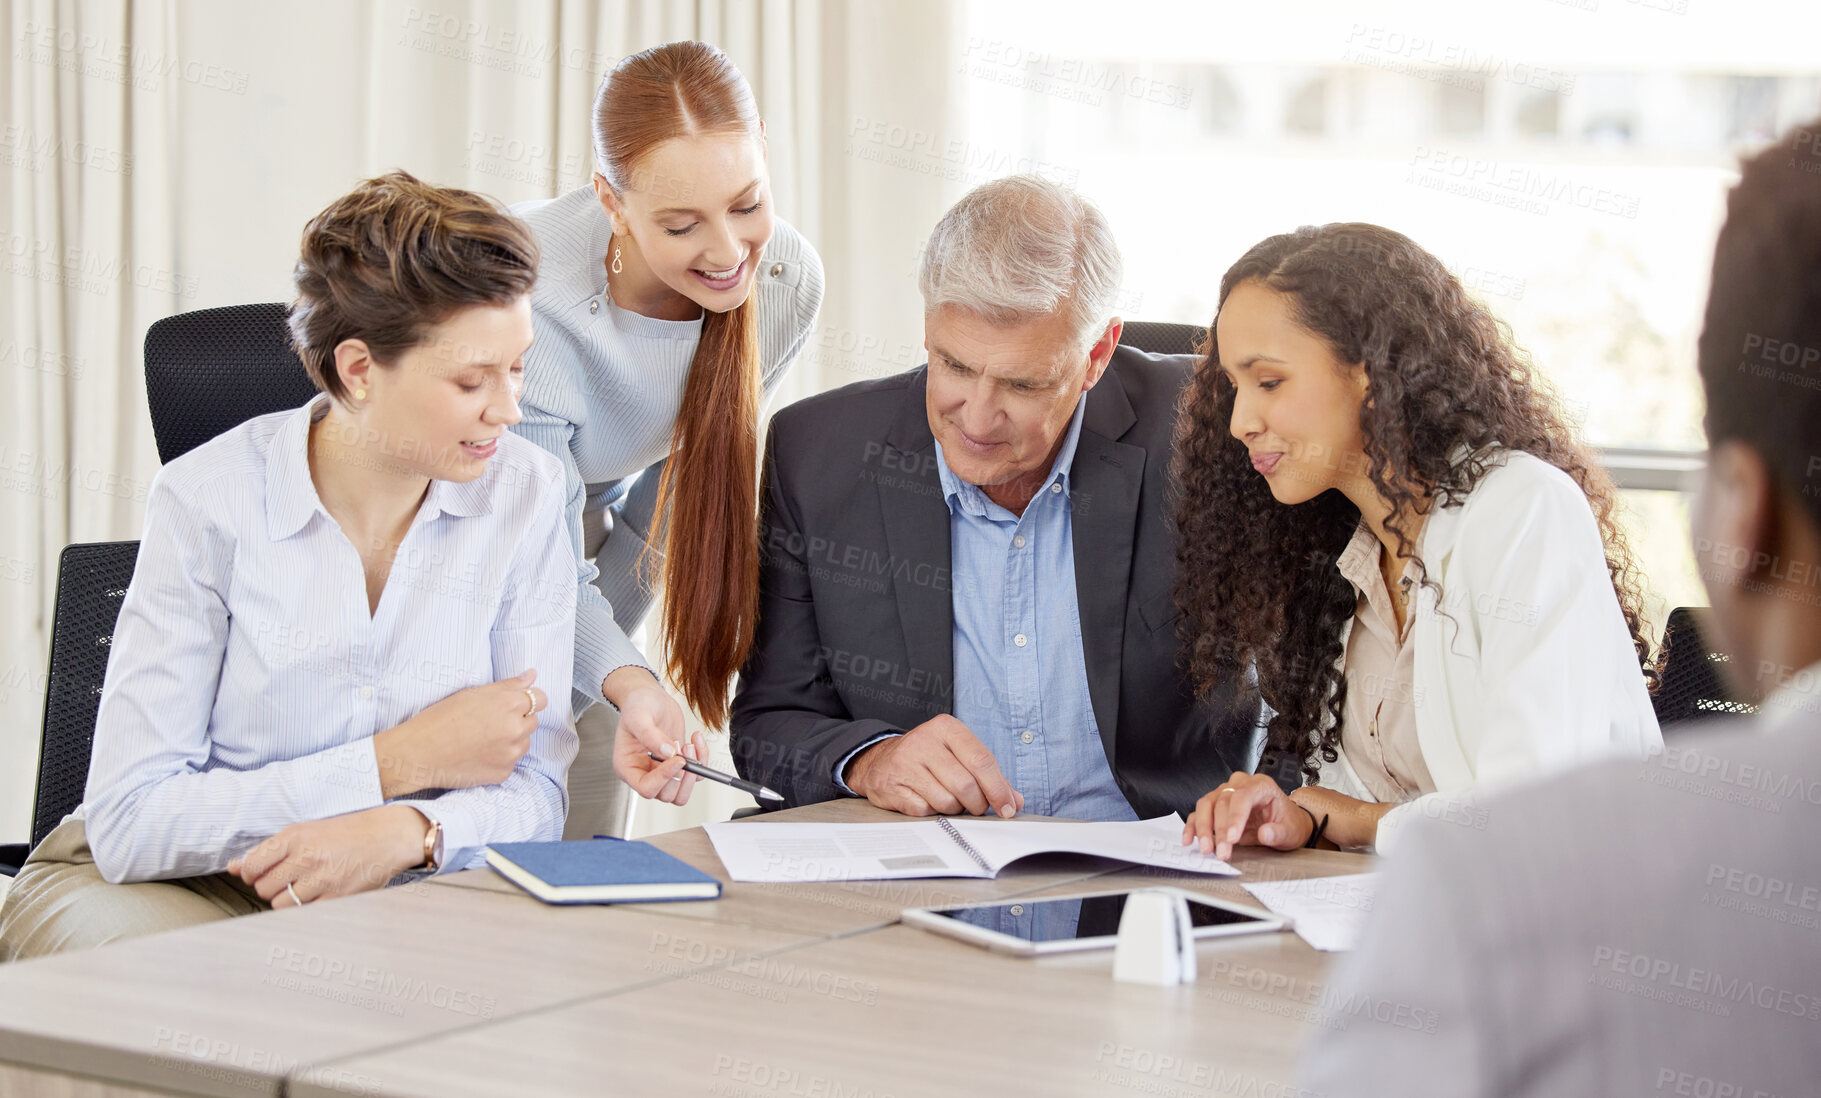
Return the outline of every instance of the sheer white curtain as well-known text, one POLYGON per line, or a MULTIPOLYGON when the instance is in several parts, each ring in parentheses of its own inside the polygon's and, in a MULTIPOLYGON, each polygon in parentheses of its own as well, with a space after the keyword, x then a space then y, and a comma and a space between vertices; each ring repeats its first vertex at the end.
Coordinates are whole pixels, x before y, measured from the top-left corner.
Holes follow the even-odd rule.
MULTIPOLYGON (((0 283, 0 391, 8 426, 0 447, 0 841, 21 839, 29 828, 57 557, 64 543, 138 537, 146 490, 158 468, 143 392, 141 345, 146 327, 167 314, 220 305, 286 299, 299 231, 308 217, 361 178, 399 166, 434 182, 480 189, 510 203, 583 185, 591 169, 589 110, 597 80, 621 56, 665 41, 697 37, 725 47, 755 87, 765 119, 778 210, 820 248, 830 278, 821 331, 778 401, 899 367, 871 350, 920 345, 921 319, 912 276, 916 248, 959 188, 930 178, 928 165, 873 157, 906 133, 946 134, 954 117, 948 72, 959 46, 954 0, 524 0, 375 0, 301 6, 236 0, 2 0, 0 22, 7 30, 0 187, 6 280, 0 283)), ((676 827, 726 812, 727 800, 711 793, 685 809, 653 810, 639 830, 676 827)))
POLYGON ((66 542, 136 538, 147 487, 157 468, 138 370, 139 342, 148 323, 194 302, 195 282, 180 268, 174 176, 166 167, 175 102, 184 95, 181 65, 164 68, 176 56, 170 20, 160 11, 118 4, 58 5, 41 2, 7 7, 5 120, 0 137, 5 278, 0 288, 0 392, 8 425, 0 444, 0 629, 4 635, 4 669, 0 673, 0 835, 16 842, 29 828, 58 552, 66 542))

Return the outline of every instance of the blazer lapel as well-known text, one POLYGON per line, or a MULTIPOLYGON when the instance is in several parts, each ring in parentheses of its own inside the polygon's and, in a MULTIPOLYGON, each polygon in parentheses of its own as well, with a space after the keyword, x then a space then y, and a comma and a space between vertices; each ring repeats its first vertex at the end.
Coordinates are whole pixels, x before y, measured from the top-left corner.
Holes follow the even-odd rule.
POLYGON ((925 410, 925 376, 921 372, 906 390, 904 405, 869 473, 875 483, 892 564, 893 588, 911 670, 924 669, 938 685, 939 712, 952 712, 954 677, 950 518, 937 470, 937 460, 925 410), (921 574, 940 576, 943 582, 924 586, 900 577, 921 574), (918 566, 931 565, 927 572, 918 566))
POLYGON ((1070 503, 1076 589, 1090 698, 1109 764, 1115 766, 1115 744, 1124 636, 1134 542, 1147 450, 1117 441, 1136 423, 1136 415, 1115 372, 1108 370, 1085 398, 1088 404, 1071 471, 1070 503))
MULTIPOLYGON (((1475 772, 1461 741, 1462 735, 1477 735, 1478 728, 1465 728, 1457 716, 1447 671, 1452 652, 1473 646, 1461 643, 1471 626, 1471 607, 1464 603, 1445 613, 1438 604, 1435 592, 1425 586, 1417 590, 1417 606, 1411 631, 1415 650, 1412 685, 1418 742, 1437 792, 1452 792, 1472 785, 1475 772)), ((1417 548, 1432 578, 1441 583, 1444 598, 1449 590, 1459 520, 1463 507, 1439 507, 1432 511, 1417 548)))

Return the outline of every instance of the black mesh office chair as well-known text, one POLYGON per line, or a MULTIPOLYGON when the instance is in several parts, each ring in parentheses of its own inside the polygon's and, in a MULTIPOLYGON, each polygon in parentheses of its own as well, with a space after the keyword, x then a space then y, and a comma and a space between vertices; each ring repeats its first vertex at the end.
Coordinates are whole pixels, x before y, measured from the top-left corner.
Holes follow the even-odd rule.
MULTIPOLYGON (((166 463, 254 416, 298 407, 317 394, 290 342, 284 303, 261 303, 194 311, 161 319, 148 329, 144 349, 148 402, 160 459, 166 463)), ((137 557, 137 541, 66 546, 61 559, 38 784, 31 841, 33 846, 79 803, 86 783, 95 718, 114 623, 137 557)), ((0 873, 15 872, 28 848, 13 844, 0 847, 0 873)))
POLYGON ((1119 342, 1149 353, 1168 354, 1185 354, 1198 353, 1202 341, 1207 337, 1207 328, 1195 325, 1169 322, 1128 321, 1124 324, 1119 342))
POLYGON ((1705 635, 1710 612, 1707 608, 1681 607, 1672 611, 1666 624, 1660 663, 1661 682, 1653 701, 1656 717, 1666 735, 1672 732, 1671 726, 1680 722, 1725 715, 1754 713, 1757 707, 1737 699, 1728 689, 1719 667, 1728 657, 1713 650, 1705 635))
POLYGON ((59 566, 40 759, 30 844, 0 846, 0 874, 14 875, 27 853, 81 803, 89 767, 96 717, 117 617, 136 564, 138 541, 72 544, 62 551, 59 566))
POLYGON ((144 350, 148 402, 160 459, 166 464, 198 445, 258 415, 296 408, 317 394, 290 342, 285 303, 261 303, 192 311, 155 322, 147 332, 144 350))

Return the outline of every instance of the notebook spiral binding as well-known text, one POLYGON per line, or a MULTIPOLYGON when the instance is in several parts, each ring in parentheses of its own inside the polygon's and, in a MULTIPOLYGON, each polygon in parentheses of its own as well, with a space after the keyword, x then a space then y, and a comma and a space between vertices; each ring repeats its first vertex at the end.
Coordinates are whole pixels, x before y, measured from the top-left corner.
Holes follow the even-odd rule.
POLYGON ((938 824, 981 868, 990 874, 993 870, 990 865, 967 841, 946 817, 939 817, 938 824))

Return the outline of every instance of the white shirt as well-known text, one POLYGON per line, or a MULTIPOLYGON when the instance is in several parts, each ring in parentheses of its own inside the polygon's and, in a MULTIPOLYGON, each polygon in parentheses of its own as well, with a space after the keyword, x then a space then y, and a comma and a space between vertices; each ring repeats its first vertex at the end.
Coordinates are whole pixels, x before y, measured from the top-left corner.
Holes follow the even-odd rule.
MULTIPOLYGON (((1380 819, 1376 851, 1390 854, 1402 831, 1418 819, 1437 818, 1473 827, 1485 825, 1475 797, 1503 784, 1520 782, 1614 755, 1641 758, 1663 746, 1640 664, 1608 573, 1599 529, 1586 496, 1566 473, 1527 453, 1507 451, 1492 455, 1489 469, 1460 505, 1435 507, 1419 540, 1419 554, 1443 596, 1426 584, 1413 588, 1411 633, 1415 664, 1411 694, 1422 758, 1436 791, 1402 803, 1380 819)), ((1320 784, 1357 799, 1374 800, 1343 749, 1334 763, 1322 764, 1320 784)), ((1343 625, 1342 652, 1346 651, 1352 618, 1343 625)))
POLYGON ((559 838, 567 807, 565 776, 578 744, 565 705, 573 661, 575 560, 564 524, 564 476, 556 459, 508 432, 481 478, 465 484, 434 479, 399 548, 377 609, 370 616, 360 555, 320 502, 308 469, 308 424, 328 410, 325 396, 301 409, 257 417, 170 463, 152 483, 138 561, 114 631, 82 813, 95 863, 112 883, 210 875, 286 826, 383 805, 372 737, 459 690, 537 669, 537 684, 553 700, 514 772, 500 785, 415 795, 412 805, 443 825, 444 870, 479 862, 482 843, 559 838))

